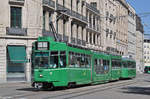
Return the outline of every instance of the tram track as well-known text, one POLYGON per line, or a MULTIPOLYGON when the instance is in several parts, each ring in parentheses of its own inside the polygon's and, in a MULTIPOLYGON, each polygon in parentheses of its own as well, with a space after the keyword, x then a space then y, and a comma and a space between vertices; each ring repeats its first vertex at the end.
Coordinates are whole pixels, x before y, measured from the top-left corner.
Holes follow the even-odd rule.
POLYGON ((137 82, 136 80, 129 80, 127 81, 122 81, 114 82, 103 84, 90 86, 75 88, 65 90, 64 88, 64 90, 48 91, 38 91, 38 90, 33 92, 33 91, 29 93, 27 93, 27 90, 25 93, 21 92, 23 93, 18 93, 13 95, 11 94, 12 95, 7 95, 7 97, 13 97, 10 99, 21 99, 19 98, 31 99, 27 97, 32 97, 40 95, 44 95, 43 94, 48 97, 44 97, 41 99, 50 99, 54 98, 63 99, 68 99, 76 97, 83 96, 85 95, 94 93, 104 91, 109 89, 118 88, 118 87, 130 85, 134 83, 138 83, 137 82))
POLYGON ((77 91, 73 92, 65 93, 66 94, 55 95, 48 97, 42 98, 45 99, 49 99, 56 98, 60 99, 58 98, 63 99, 68 99, 81 96, 89 94, 94 94, 92 93, 104 91, 109 89, 118 88, 118 87, 130 85, 136 82, 137 81, 126 81, 128 82, 116 83, 118 84, 114 83, 113 84, 107 83, 111 85, 106 85, 108 84, 104 85, 101 86, 97 87, 96 88, 97 85, 94 86, 94 88, 90 88, 81 90, 78 92, 77 91))

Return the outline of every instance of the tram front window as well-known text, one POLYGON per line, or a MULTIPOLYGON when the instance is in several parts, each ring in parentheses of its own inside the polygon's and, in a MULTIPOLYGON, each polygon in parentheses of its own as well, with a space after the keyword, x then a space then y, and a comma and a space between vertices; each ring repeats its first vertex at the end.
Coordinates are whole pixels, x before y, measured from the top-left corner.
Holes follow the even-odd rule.
POLYGON ((35 60, 35 66, 38 67, 48 67, 48 57, 36 57, 35 60))

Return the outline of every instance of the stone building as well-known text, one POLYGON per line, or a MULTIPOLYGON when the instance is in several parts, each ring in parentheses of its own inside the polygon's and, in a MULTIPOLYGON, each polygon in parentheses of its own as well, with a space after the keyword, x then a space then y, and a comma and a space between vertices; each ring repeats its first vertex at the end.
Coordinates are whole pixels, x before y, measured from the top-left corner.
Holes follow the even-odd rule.
POLYGON ((134 9, 129 3, 128 6, 129 7, 128 14, 128 51, 127 56, 129 56, 129 57, 134 59, 135 61, 136 59, 136 15, 135 17, 136 14, 134 9))
POLYGON ((105 50, 105 51, 113 53, 116 53, 117 49, 116 48, 116 28, 117 30, 116 25, 116 13, 117 15, 116 9, 117 11, 116 7, 117 9, 116 1, 114 0, 105 0, 104 5, 104 17, 102 17, 102 20, 104 20, 104 30, 103 28, 104 36, 103 36, 105 43, 104 41, 105 48, 104 46, 105 50))
POLYGON ((116 2, 116 6, 117 4, 116 9, 116 13, 117 11, 116 16, 117 16, 116 19, 116 27, 117 25, 116 30, 116 39, 117 53, 121 55, 127 55, 128 51, 128 6, 126 0, 115 0, 116 2))
POLYGON ((142 72, 143 72, 144 66, 144 58, 143 53, 144 55, 143 51, 143 47, 144 37, 144 31, 143 26, 141 20, 141 18, 140 17, 136 15, 136 63, 137 71, 142 72))
POLYGON ((150 66, 150 34, 144 34, 144 44, 143 45, 144 49, 143 54, 144 52, 144 68, 146 66, 150 66))

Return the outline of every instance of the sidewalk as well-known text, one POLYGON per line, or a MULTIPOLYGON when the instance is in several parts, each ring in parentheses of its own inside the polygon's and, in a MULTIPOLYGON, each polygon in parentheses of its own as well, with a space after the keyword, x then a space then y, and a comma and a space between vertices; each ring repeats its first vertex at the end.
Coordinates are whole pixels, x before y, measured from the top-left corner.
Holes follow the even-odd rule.
POLYGON ((31 86, 31 82, 7 82, 5 83, 0 83, 0 88, 5 88, 8 87, 6 88, 10 87, 14 87, 27 86, 31 86))

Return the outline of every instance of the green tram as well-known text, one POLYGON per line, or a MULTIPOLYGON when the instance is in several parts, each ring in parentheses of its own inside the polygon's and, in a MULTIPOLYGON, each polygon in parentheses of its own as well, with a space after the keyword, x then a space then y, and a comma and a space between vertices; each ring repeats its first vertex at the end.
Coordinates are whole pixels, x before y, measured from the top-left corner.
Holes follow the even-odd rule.
POLYGON ((150 74, 150 66, 145 66, 144 71, 146 73, 150 74))
POLYGON ((136 75, 136 64, 135 60, 128 58, 122 58, 122 65, 121 74, 121 78, 134 78, 136 75))
POLYGON ((110 55, 111 59, 111 64, 112 68, 111 73, 111 80, 119 80, 119 79, 121 76, 121 61, 122 57, 120 56, 110 55))
POLYGON ((75 85, 90 84, 96 84, 103 83, 107 82, 111 80, 118 80, 121 76, 121 56, 116 56, 110 55, 103 53, 96 52, 83 48, 75 47, 71 45, 62 42, 58 42, 54 41, 54 39, 50 37, 39 37, 37 41, 33 43, 32 50, 32 57, 33 77, 33 81, 32 86, 36 88, 46 88, 44 89, 51 88, 61 86, 66 86, 70 87, 75 85))

